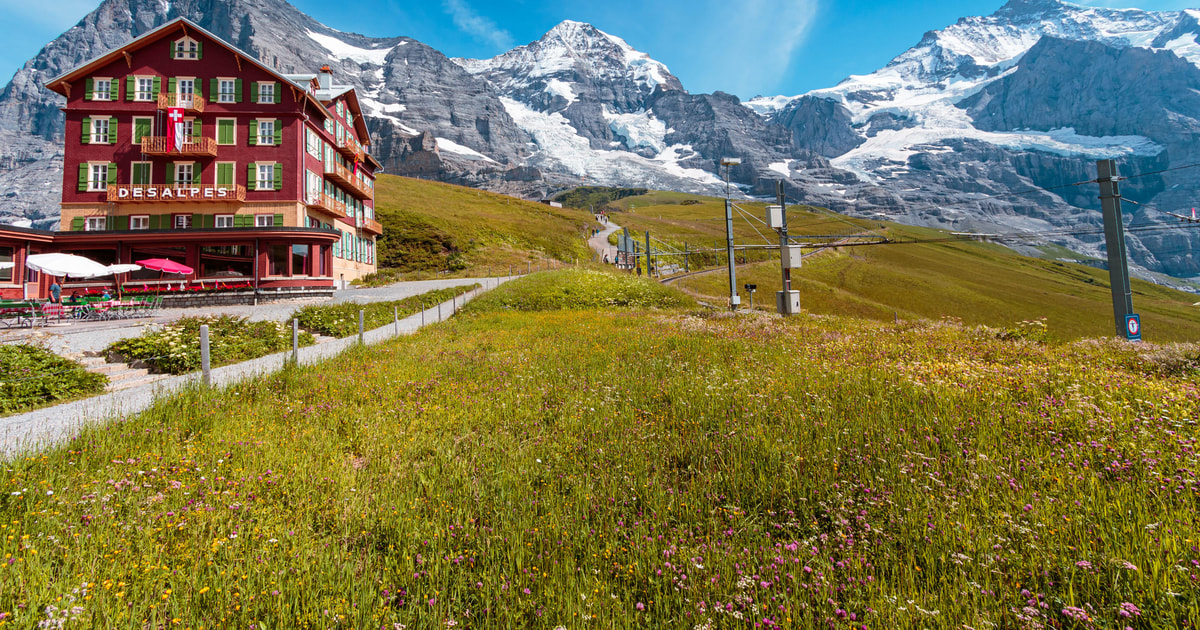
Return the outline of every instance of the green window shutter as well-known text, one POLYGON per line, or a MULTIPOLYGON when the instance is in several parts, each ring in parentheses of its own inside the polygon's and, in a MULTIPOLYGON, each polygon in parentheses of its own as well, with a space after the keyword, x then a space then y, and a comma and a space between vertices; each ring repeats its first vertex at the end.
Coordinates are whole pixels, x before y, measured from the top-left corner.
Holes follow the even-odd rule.
POLYGON ((282 164, 276 163, 274 166, 274 190, 282 190, 282 164))
POLYGON ((197 164, 193 164, 193 170, 192 185, 200 185, 201 183, 202 168, 197 164))
POLYGON ((81 129, 81 140, 83 144, 90 144, 91 134, 91 117, 85 117, 82 122, 81 129))
POLYGON ((198 120, 194 120, 192 128, 192 136, 193 142, 198 142, 202 137, 202 123, 198 120))
POLYGON ((250 101, 253 103, 257 103, 259 99, 259 86, 257 82, 252 82, 250 86, 250 101))
POLYGON ((85 79, 85 87, 84 100, 93 100, 94 96, 94 83, 93 79, 89 77, 85 79))
POLYGON ((192 218, 191 227, 194 229, 202 227, 203 217, 202 213, 193 213, 192 218))
POLYGON ((279 213, 274 215, 273 220, 273 226, 278 227, 283 227, 284 217, 283 213, 279 213))
POLYGON ((85 163, 80 163, 78 170, 78 191, 83 192, 87 190, 89 164, 85 163))
POLYGON ((139 185, 146 185, 150 183, 150 163, 134 163, 132 166, 132 184, 139 185))
POLYGON ((275 81, 274 86, 274 103, 278 104, 281 103, 282 90, 281 89, 281 84, 275 81))
POLYGON ((118 171, 116 163, 109 163, 107 173, 107 185, 113 185, 117 184, 118 180, 118 171))
POLYGON ((256 119, 250 121, 249 129, 247 134, 248 138, 248 143, 251 147, 257 145, 259 121, 256 119))
POLYGON ((173 59, 177 56, 177 46, 176 41, 172 40, 169 42, 170 46, 170 58, 173 59))
POLYGON ((197 60, 202 59, 203 51, 203 41, 197 41, 196 44, 197 45, 196 56, 197 60))
POLYGON ((252 191, 256 190, 256 181, 257 179, 256 166, 253 162, 247 165, 247 190, 252 191))
POLYGON ((243 81, 240 77, 235 80, 235 103, 241 103, 243 100, 243 81))
POLYGON ((148 218, 148 225, 149 229, 160 229, 160 215, 150 215, 148 218))
POLYGON ((126 77, 126 100, 130 101, 134 100, 136 93, 136 81, 135 76, 131 75, 126 77))
POLYGON ((115 230, 128 230, 129 228, 130 216, 119 216, 115 218, 115 230))
POLYGON ((195 79, 193 85, 194 93, 197 97, 204 98, 203 81, 199 79, 195 79))
POLYGON ((169 186, 170 185, 174 185, 175 181, 175 163, 170 161, 167 165, 165 176, 165 184, 169 186))
POLYGON ((153 77, 153 93, 156 95, 161 93, 161 77, 153 77))
POLYGON ((217 166, 216 177, 216 185, 223 187, 232 187, 233 183, 233 163, 221 163, 216 165, 217 166))
POLYGON ((276 119, 274 122, 274 145, 278 146, 282 145, 282 125, 280 120, 276 119))
POLYGON ((218 127, 217 134, 217 138, 218 144, 230 145, 234 143, 235 120, 231 119, 222 119, 217 122, 218 127))
POLYGON ((109 97, 111 101, 119 101, 119 81, 115 79, 110 80, 110 92, 109 97))
POLYGON ((134 120, 134 128, 132 140, 133 144, 139 144, 143 137, 150 135, 151 119, 145 118, 134 120))
POLYGON ((203 221, 202 225, 198 223, 194 224, 204 228, 215 228, 215 215, 209 214, 205 214, 202 219, 203 221))
POLYGON ((109 118, 109 127, 108 144, 116 144, 118 137, 117 133, 118 125, 118 120, 115 116, 109 118))
POLYGON ((177 79, 172 77, 168 79, 168 93, 172 94, 176 94, 177 84, 177 79))
POLYGON ((83 231, 85 223, 85 217, 73 217, 71 224, 71 231, 83 231))
POLYGON ((210 79, 209 86, 209 96, 210 100, 216 100, 218 96, 219 92, 219 80, 214 78, 215 79, 210 79))

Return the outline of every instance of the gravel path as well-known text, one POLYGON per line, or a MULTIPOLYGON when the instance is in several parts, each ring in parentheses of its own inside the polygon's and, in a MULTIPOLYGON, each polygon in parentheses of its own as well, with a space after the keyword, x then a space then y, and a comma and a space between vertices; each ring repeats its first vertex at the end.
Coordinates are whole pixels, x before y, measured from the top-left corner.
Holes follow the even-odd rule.
POLYGON ((377 288, 338 290, 331 299, 305 299, 263 303, 259 305, 235 305, 189 308, 164 308, 157 317, 144 319, 89 322, 73 322, 30 329, 16 329, 0 330, 0 343, 37 343, 62 356, 76 357, 86 352, 98 352, 119 340, 140 335, 145 329, 186 316, 196 316, 228 314, 247 318, 253 321, 269 320, 286 321, 300 307, 313 304, 351 302, 364 303, 402 299, 434 290, 477 283, 494 286, 503 278, 459 278, 451 279, 404 282, 377 288))
POLYGON ((603 256, 607 254, 610 261, 615 260, 617 250, 616 246, 608 244, 608 236, 613 233, 621 229, 621 227, 611 222, 611 220, 602 231, 588 241, 589 245, 599 256, 602 261, 603 256))
MULTIPOLYGON (((135 414, 145 410, 157 400, 177 390, 201 382, 199 373, 168 378, 141 386, 15 415, 0 418, 0 459, 40 450, 71 439, 83 425, 103 423, 113 418, 135 414)), ((410 334, 419 330, 423 322, 431 324, 451 317, 455 311, 454 302, 459 306, 511 278, 486 279, 487 286, 441 305, 433 305, 423 313, 417 313, 403 320, 397 325, 391 324, 365 333, 364 339, 367 344, 378 343, 402 334, 410 334)), ((226 386, 246 379, 280 370, 291 357, 291 351, 286 351, 243 363, 212 369, 211 374, 213 387, 226 386)), ((424 286, 404 287, 395 285, 378 289, 340 292, 354 294, 350 296, 335 296, 334 301, 376 301, 400 298, 438 288, 478 282, 485 283, 482 279, 416 282, 403 284, 424 286)), ((299 362, 305 366, 337 355, 357 342, 357 335, 299 349, 299 362)), ((89 334, 102 336, 121 329, 114 328, 107 331, 98 330, 89 334)), ((100 324, 129 322, 94 322, 100 324)), ((140 325, 131 332, 140 332, 140 325)))

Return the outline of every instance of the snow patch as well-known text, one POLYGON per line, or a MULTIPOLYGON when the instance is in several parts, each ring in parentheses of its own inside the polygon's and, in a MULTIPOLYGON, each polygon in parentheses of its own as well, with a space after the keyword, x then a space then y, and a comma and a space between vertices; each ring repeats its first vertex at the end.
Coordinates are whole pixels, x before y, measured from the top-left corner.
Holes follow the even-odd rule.
POLYGON ((436 140, 438 148, 441 151, 455 154, 470 160, 479 161, 485 161, 493 163, 497 163, 496 161, 479 152, 445 138, 437 137, 436 140))
POLYGON ((791 176, 791 172, 788 166, 788 162, 776 162, 768 165, 768 169, 778 173, 786 178, 791 176))
POLYGON ((602 113, 610 128, 615 134, 625 139, 625 145, 631 150, 650 148, 656 153, 662 152, 666 147, 665 140, 667 129, 664 122, 655 118, 651 112, 641 112, 625 114, 610 112, 607 106, 602 106, 602 113))
POLYGON ((744 105, 762 116, 768 116, 787 107, 792 102, 800 98, 797 96, 772 96, 770 97, 758 96, 743 103, 744 105))
POLYGON ((308 36, 330 52, 330 58, 337 60, 349 59, 358 63, 367 63, 377 65, 385 65, 387 56, 395 47, 376 49, 368 49, 356 47, 337 38, 306 30, 308 36))
POLYGON ((544 91, 550 94, 556 95, 561 97, 569 103, 573 103, 577 98, 570 84, 564 81, 557 79, 550 79, 547 83, 544 91))

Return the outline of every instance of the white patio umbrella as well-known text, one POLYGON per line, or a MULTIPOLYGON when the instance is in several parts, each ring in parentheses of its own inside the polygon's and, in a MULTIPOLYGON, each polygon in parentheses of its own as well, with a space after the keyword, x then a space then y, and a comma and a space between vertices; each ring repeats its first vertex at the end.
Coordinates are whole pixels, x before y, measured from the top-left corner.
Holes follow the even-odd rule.
POLYGON ((118 264, 109 265, 107 268, 111 274, 121 274, 141 270, 143 266, 130 263, 118 264))
POLYGON ((51 253, 49 254, 37 254, 28 256, 26 260, 26 266, 52 276, 65 276, 73 278, 90 278, 108 275, 112 273, 106 266, 87 258, 75 255, 59 253, 51 253))
POLYGON ((14 262, 0 262, 0 270, 2 270, 12 268, 16 265, 15 264, 14 262))

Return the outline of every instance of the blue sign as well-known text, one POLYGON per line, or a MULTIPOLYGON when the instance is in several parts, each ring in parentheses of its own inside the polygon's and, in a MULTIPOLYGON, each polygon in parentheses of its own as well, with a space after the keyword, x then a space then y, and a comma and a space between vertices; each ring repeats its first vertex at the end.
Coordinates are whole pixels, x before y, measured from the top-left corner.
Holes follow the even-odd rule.
POLYGON ((1126 329, 1127 339, 1133 341, 1139 341, 1142 339, 1141 332, 1140 316, 1136 314, 1126 315, 1126 329))

